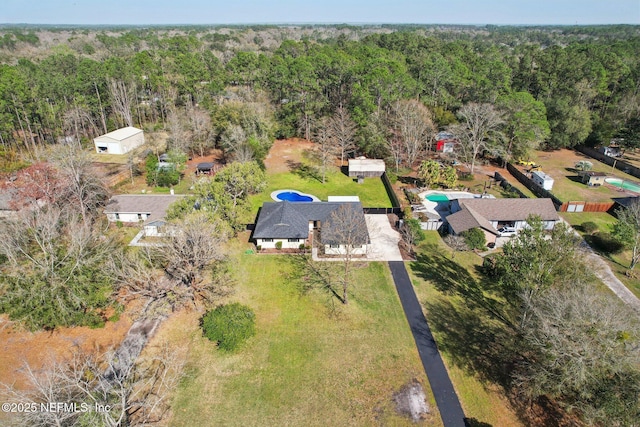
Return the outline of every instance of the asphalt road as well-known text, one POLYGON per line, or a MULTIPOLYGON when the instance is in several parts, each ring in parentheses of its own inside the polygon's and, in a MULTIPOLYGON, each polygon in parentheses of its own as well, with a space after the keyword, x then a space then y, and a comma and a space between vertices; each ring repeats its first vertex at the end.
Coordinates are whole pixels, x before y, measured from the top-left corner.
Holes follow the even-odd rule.
POLYGON ((445 427, 465 427, 465 416, 440 354, 412 285, 403 261, 388 261, 389 265, 401 303, 415 340, 418 351, 445 427))

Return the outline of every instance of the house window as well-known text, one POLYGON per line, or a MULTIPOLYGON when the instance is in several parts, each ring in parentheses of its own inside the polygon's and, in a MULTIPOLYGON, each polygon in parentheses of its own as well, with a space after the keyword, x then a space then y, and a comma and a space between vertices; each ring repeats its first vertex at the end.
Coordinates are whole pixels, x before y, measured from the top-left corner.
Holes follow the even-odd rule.
POLYGON ((116 220, 120 220, 120 216, 119 213, 115 213, 115 218, 116 220))
POLYGON ((295 243, 299 242, 299 239, 290 238, 289 237, 288 242, 295 243))
POLYGON ((261 242, 266 243, 273 242, 273 238, 266 238, 261 240, 263 241, 261 242))
POLYGON ((143 214, 139 213, 137 215, 138 220, 142 220, 142 215, 143 214))
POLYGON ((362 248, 362 245, 352 245, 352 248, 357 249, 362 248))
POLYGON ((341 248, 340 247, 340 245, 338 244, 330 244, 329 247, 335 249, 341 248))

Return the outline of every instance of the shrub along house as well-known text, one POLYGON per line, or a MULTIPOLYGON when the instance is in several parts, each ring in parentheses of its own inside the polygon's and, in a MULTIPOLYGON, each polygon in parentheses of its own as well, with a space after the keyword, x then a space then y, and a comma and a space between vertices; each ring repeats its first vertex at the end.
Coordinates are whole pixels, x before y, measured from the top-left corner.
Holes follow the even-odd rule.
POLYGON ((253 235, 256 245, 264 249, 273 249, 279 246, 283 249, 298 249, 303 246, 312 244, 314 234, 318 236, 319 242, 324 248, 325 254, 339 255, 346 253, 350 242, 350 253, 356 255, 366 255, 368 246, 370 242, 362 207, 359 202, 284 202, 268 202, 264 203, 258 215, 253 235), (356 225, 358 229, 349 231, 345 229, 346 221, 339 221, 341 207, 353 221, 348 221, 356 225))
POLYGON ((450 232, 458 234, 473 228, 480 228, 484 233, 488 243, 494 242, 500 234, 499 229, 503 227, 512 227, 517 231, 525 227, 527 219, 532 215, 540 217, 546 230, 551 230, 560 219, 553 204, 552 200, 547 198, 539 199, 511 198, 507 199, 459 199, 451 202, 451 214, 446 217, 450 232))

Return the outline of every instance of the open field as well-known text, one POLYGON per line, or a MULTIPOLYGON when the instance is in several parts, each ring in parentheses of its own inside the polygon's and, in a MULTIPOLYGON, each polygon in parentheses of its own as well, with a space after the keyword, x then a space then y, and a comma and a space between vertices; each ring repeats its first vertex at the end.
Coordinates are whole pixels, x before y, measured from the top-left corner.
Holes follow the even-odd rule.
POLYGON ((168 320, 154 340, 167 340, 172 345, 188 349, 187 376, 175 393, 172 426, 200 425, 255 426, 271 425, 328 426, 413 425, 409 419, 397 415, 391 396, 404 385, 416 377, 424 386, 432 412, 421 425, 441 425, 415 345, 385 264, 375 263, 357 270, 349 306, 331 308, 330 299, 323 291, 301 292, 301 282, 290 275, 297 269, 293 257, 243 254, 244 245, 233 260, 238 283, 236 293, 230 299, 249 305, 256 313, 257 335, 251 339, 235 354, 226 354, 217 350, 214 344, 203 338, 197 322, 202 313, 182 313, 168 320))
MULTIPOLYGON (((572 150, 564 149, 547 152, 537 151, 532 153, 531 160, 542 166, 542 171, 554 178, 555 182, 551 191, 562 201, 581 201, 606 202, 614 198, 638 195, 628 191, 622 191, 618 188, 607 184, 597 187, 591 187, 581 183, 577 173, 574 169, 576 162, 583 160, 587 160, 593 163, 593 171, 603 172, 612 177, 629 178, 625 174, 583 154, 572 150)), ((517 166, 524 172, 528 168, 523 166, 517 166)))

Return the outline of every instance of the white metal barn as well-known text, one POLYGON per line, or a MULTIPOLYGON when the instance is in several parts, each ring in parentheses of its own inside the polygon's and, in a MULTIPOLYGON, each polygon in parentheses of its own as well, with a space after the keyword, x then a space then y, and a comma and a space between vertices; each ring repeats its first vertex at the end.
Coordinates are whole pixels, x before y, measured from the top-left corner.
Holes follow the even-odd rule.
POLYGON ((97 153, 118 154, 125 154, 134 149, 144 144, 144 135, 143 130, 129 126, 105 134, 94 139, 95 148, 97 153))

